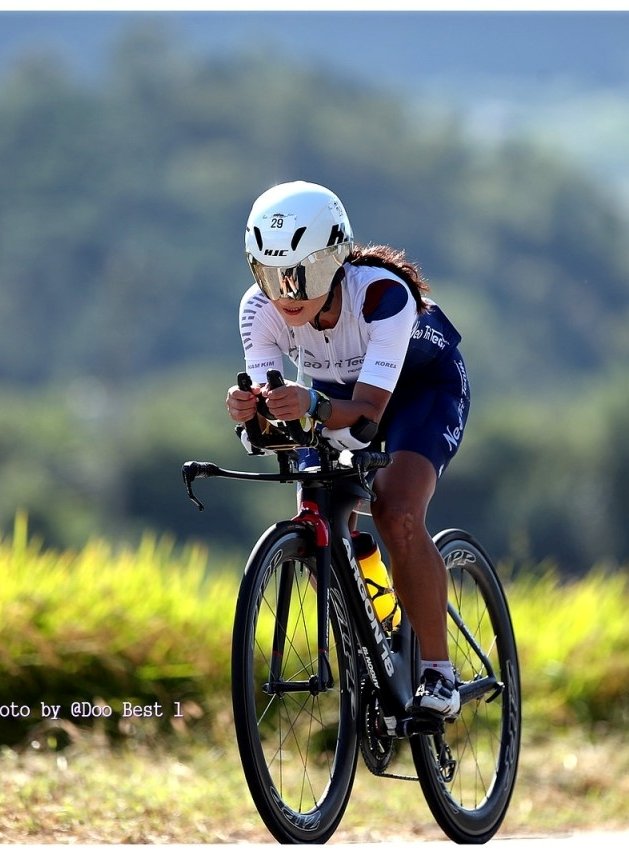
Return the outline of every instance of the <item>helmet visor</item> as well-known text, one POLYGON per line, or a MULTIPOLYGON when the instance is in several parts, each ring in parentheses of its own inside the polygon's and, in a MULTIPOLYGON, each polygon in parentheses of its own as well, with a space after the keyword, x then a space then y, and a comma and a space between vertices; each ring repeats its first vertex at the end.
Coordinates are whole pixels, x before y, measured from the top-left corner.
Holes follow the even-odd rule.
POLYGON ((344 243, 325 248, 311 253, 296 266, 288 267, 265 266, 248 253, 247 258, 256 282, 265 295, 272 300, 287 298, 295 300, 310 300, 326 295, 330 289, 334 276, 342 266, 350 248, 348 244, 344 243))

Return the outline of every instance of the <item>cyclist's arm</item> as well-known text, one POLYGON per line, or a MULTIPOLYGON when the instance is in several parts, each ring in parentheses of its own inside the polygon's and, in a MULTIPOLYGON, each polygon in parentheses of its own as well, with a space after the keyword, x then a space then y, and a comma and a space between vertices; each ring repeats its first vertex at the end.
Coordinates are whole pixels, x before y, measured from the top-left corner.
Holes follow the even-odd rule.
POLYGON ((360 382, 356 382, 351 400, 331 399, 332 405, 332 414, 325 426, 333 430, 353 425, 361 416, 378 423, 391 396, 391 392, 381 388, 360 382))
POLYGON ((272 310, 268 299, 255 285, 250 287, 241 299, 239 314, 240 333, 245 359, 245 369, 254 382, 262 386, 266 381, 267 371, 271 369, 282 371, 283 366, 283 349, 282 345, 286 346, 287 341, 281 341, 283 330, 276 312, 272 310))
MULTIPOLYGON (((391 395, 390 391, 367 384, 359 382, 355 386, 351 400, 330 398, 332 405, 332 415, 326 422, 326 426, 333 430, 353 425, 362 415, 372 421, 379 422, 391 395)), ((277 419, 286 421, 298 419, 306 414, 310 406, 310 396, 308 388, 293 383, 288 383, 285 387, 274 389, 262 389, 270 410, 277 419)))

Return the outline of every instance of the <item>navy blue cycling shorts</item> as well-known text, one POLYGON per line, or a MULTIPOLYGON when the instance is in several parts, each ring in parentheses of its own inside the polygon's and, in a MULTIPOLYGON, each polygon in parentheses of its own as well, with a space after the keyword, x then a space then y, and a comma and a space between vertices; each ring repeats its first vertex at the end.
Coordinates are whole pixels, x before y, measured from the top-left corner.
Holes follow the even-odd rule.
MULTIPOLYGON (((384 442, 384 447, 387 452, 411 451, 421 454, 432 462, 438 477, 442 475, 461 443, 470 405, 469 383, 463 359, 458 349, 454 348, 448 355, 437 362, 432 362, 422 366, 413 366, 411 360, 407 361, 382 418, 375 444, 379 446, 384 442)), ((312 385, 332 398, 350 398, 353 387, 323 382, 317 379, 312 385)))
POLYGON ((383 438, 386 452, 412 451, 423 455, 432 462, 438 477, 442 475, 461 444, 470 406, 470 392, 466 369, 459 352, 455 349, 450 360, 440 366, 439 377, 432 377, 423 382, 422 376, 402 376, 388 404, 380 424, 379 436, 383 438))

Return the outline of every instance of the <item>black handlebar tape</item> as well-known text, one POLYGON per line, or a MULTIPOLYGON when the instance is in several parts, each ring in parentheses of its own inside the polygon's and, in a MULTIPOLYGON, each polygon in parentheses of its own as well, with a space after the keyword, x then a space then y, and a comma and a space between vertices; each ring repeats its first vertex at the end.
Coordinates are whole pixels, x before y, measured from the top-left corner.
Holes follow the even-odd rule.
POLYGON ((371 452, 371 459, 369 464, 369 468, 372 469, 384 468, 388 466, 391 461, 391 457, 389 453, 385 452, 371 452))
POLYGON ((187 461, 182 468, 182 473, 185 481, 190 482, 196 479, 200 479, 212 477, 220 470, 216 463, 209 462, 187 461))
POLYGON ((366 451, 355 451, 353 454, 354 463, 359 466, 362 466, 364 470, 368 470, 384 468, 391 462, 391 458, 390 454, 386 452, 366 451))

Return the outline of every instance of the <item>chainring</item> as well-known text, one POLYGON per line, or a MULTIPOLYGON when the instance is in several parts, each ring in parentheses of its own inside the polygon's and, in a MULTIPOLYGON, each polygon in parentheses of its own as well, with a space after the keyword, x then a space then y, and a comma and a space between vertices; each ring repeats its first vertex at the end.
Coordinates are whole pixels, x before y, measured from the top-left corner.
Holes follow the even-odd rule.
POLYGON ((388 735, 386 726, 380 706, 379 699, 373 685, 363 685, 361 692, 361 727, 360 748, 365 764, 371 773, 375 775, 383 775, 391 762, 395 752, 395 739, 388 735))

